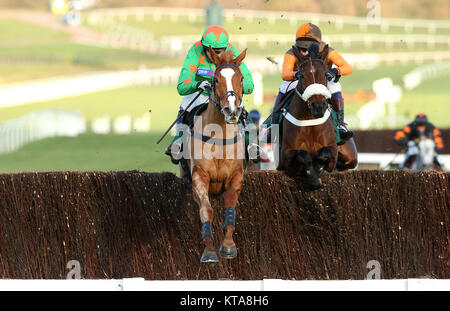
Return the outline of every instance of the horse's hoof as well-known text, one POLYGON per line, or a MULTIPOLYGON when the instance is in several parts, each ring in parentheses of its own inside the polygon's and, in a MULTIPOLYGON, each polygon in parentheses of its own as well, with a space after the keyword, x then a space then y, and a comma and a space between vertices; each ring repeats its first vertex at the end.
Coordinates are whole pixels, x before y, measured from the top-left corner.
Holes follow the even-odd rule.
POLYGON ((226 247, 222 245, 219 250, 221 257, 225 258, 226 259, 232 259, 236 257, 237 255, 237 250, 236 246, 228 247, 226 247))
POLYGON ((314 191, 322 188, 322 183, 319 179, 319 182, 315 182, 315 183, 309 185, 309 189, 312 191, 314 191))
POLYGON ((201 258, 201 263, 215 263, 219 262, 219 259, 216 253, 217 252, 210 251, 212 252, 207 252, 203 253, 202 257, 201 258))

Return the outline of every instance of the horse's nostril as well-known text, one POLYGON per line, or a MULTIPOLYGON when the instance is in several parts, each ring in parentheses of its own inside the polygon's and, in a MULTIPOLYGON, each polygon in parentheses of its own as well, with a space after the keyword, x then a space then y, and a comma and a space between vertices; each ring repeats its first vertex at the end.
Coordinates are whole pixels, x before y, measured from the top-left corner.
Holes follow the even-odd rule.
POLYGON ((224 113, 228 115, 230 114, 230 108, 228 107, 224 107, 223 110, 224 113))

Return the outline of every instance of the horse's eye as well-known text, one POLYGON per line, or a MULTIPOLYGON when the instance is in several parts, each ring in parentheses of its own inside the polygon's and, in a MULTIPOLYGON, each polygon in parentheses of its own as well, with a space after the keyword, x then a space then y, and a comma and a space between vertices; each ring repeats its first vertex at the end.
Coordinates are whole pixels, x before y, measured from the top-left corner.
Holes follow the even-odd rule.
POLYGON ((214 78, 213 81, 216 85, 218 82, 217 78, 214 78))

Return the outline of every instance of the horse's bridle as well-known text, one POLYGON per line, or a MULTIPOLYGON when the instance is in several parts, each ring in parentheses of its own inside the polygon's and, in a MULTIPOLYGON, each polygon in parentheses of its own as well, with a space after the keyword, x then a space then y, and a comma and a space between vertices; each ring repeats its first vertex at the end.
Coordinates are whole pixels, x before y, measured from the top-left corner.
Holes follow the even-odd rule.
MULTIPOLYGON (((235 137, 230 139, 216 138, 212 138, 192 131, 191 134, 192 137, 199 139, 206 143, 214 144, 223 146, 236 144, 242 137, 241 131, 235 137)), ((241 97, 234 90, 230 91, 227 91, 224 95, 219 98, 216 93, 215 84, 216 79, 214 74, 212 85, 211 84, 214 95, 214 100, 211 95, 211 90, 208 91, 209 99, 209 103, 211 103, 224 115, 223 108, 220 104, 222 101, 230 96, 235 96, 241 104, 241 97)), ((222 64, 216 67, 215 73, 218 72, 218 69, 226 66, 230 66, 236 68, 240 70, 239 66, 234 64, 228 63, 226 64, 222 64)))
MULTIPOLYGON (((303 76, 300 71, 305 64, 308 63, 311 65, 311 69, 313 68, 313 61, 320 61, 323 65, 323 60, 315 58, 314 59, 310 57, 310 58, 304 61, 300 64, 298 72, 300 73, 297 86, 295 87, 295 91, 296 95, 300 98, 302 102, 305 102, 309 110, 312 111, 312 104, 309 100, 310 97, 314 95, 322 95, 327 99, 331 97, 331 95, 329 91, 325 85, 316 82, 316 78, 313 69, 311 72, 313 76, 313 83, 308 86, 304 89, 303 80, 303 76), (299 90, 299 86, 302 91, 300 94, 299 90)), ((327 121, 330 115, 330 109, 328 108, 322 117, 315 119, 299 120, 286 109, 285 108, 283 113, 285 118, 291 123, 297 126, 314 126, 322 124, 327 121)))
POLYGON ((214 75, 212 84, 211 84, 214 96, 215 97, 211 98, 211 92, 209 95, 209 100, 222 114, 223 112, 223 107, 221 106, 221 102, 225 99, 226 99, 230 96, 235 96, 241 104, 242 100, 241 96, 236 92, 234 90, 228 91, 223 95, 219 98, 216 91, 216 74, 220 68, 228 66, 236 68, 240 71, 240 67, 236 65, 231 63, 225 63, 227 64, 222 64, 216 67, 215 71, 215 75, 214 75))
MULTIPOLYGON (((296 86, 296 93, 303 101, 301 94, 303 94, 306 88, 304 88, 303 83, 303 75, 301 72, 302 67, 307 63, 310 63, 311 67, 311 71, 313 76, 313 83, 316 83, 316 80, 315 75, 313 69, 312 71, 313 66, 312 64, 317 61, 322 63, 323 65, 324 63, 325 62, 321 59, 317 58, 309 58, 301 63, 299 66, 298 72, 300 73, 298 81, 298 83, 300 86, 300 91, 296 86)), ((306 101, 306 105, 307 104, 309 109, 311 109, 311 103, 308 101, 306 101)))

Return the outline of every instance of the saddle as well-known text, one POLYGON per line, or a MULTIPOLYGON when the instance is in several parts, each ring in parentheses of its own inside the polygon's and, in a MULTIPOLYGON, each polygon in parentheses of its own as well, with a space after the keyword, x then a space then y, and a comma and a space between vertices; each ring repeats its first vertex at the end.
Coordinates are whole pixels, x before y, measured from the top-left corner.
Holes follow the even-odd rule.
POLYGON ((208 105, 208 103, 205 103, 193 108, 190 112, 188 112, 183 116, 182 123, 185 124, 192 130, 194 126, 194 121, 195 117, 199 116, 207 109, 208 105))

